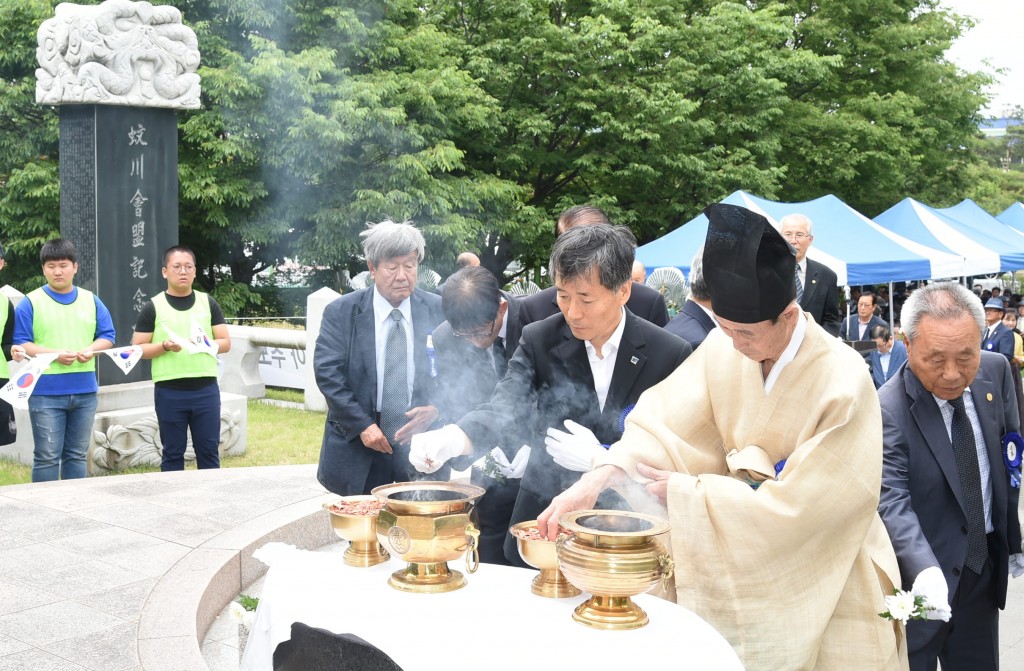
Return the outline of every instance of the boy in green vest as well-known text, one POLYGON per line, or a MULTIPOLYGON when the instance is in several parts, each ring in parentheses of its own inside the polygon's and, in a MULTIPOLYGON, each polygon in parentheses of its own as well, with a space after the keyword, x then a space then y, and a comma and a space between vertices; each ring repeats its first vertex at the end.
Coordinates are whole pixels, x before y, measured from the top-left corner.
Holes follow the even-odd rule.
POLYGON ((14 341, 30 356, 47 353, 59 354, 42 375, 28 401, 34 442, 33 482, 80 478, 87 476, 87 452, 91 439, 96 408, 98 387, 94 353, 114 346, 115 331, 109 311, 95 294, 72 284, 78 269, 76 249, 70 241, 58 238, 44 244, 40 253, 43 274, 48 284, 29 293, 16 307, 14 341))
POLYGON ((219 468, 220 416, 220 393, 217 381, 218 361, 208 350, 191 352, 182 347, 181 339, 213 339, 219 353, 230 351, 230 338, 224 317, 218 303, 207 294, 192 290, 196 274, 196 258, 192 249, 175 245, 164 252, 162 273, 167 282, 167 290, 146 303, 138 316, 132 343, 142 346, 144 358, 152 360, 152 378, 155 384, 154 403, 163 445, 161 471, 183 470, 188 431, 190 430, 198 468, 219 468))

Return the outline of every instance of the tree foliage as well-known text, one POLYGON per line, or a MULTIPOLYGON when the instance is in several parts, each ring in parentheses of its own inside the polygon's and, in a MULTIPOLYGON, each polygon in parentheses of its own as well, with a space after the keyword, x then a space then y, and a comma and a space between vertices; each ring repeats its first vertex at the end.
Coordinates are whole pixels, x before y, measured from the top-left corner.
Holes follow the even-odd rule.
MULTIPOLYGON (((601 205, 645 242, 685 222, 708 204, 737 189, 794 202, 833 193, 870 215, 909 195, 943 206, 972 194, 983 205, 1019 193, 1019 182, 984 164, 983 148, 974 139, 986 76, 958 71, 943 55, 967 24, 939 7, 939 0, 847 0, 843 2, 681 0, 176 0, 202 51, 202 109, 179 113, 180 240, 198 251, 201 283, 240 313, 262 309, 261 277, 288 258, 314 268, 317 279, 340 289, 344 273, 362 270, 358 232, 370 221, 413 219, 428 237, 428 265, 445 276, 461 250, 477 251, 488 268, 509 277, 545 263, 558 211, 583 201, 601 205)), ((0 6, 0 185, 0 221, 16 284, 38 275, 33 254, 59 227, 57 112, 34 104, 35 30, 52 13, 56 0, 5 0, 0 6)))

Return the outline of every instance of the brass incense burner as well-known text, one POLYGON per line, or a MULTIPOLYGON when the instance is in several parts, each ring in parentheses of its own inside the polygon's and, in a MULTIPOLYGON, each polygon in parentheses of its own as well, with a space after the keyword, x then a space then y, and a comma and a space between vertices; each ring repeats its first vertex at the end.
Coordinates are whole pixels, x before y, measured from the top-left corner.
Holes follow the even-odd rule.
POLYGON ((385 562, 391 557, 380 544, 376 535, 377 513, 369 514, 347 514, 340 512, 331 506, 342 507, 344 503, 377 502, 376 497, 367 495, 344 496, 334 504, 323 504, 323 508, 330 514, 332 528, 341 539, 349 541, 350 545, 343 554, 343 560, 346 565, 357 567, 369 567, 385 562))
POLYGON ((466 585, 463 574, 448 567, 447 562, 465 554, 467 573, 474 573, 479 565, 478 543, 479 531, 471 518, 474 504, 486 491, 474 485, 425 481, 390 484, 374 488, 371 493, 383 502, 384 506, 377 518, 376 533, 381 544, 408 563, 407 567, 392 574, 388 584, 401 591, 432 593, 453 591, 466 585))
POLYGON ((560 598, 578 596, 582 591, 567 581, 558 566, 555 542, 544 539, 525 538, 523 534, 537 528, 537 521, 525 521, 512 526, 510 532, 516 537, 519 554, 526 563, 541 571, 531 582, 531 593, 548 598, 560 598))
POLYGON ((655 537, 669 531, 670 527, 667 521, 657 517, 631 512, 617 511, 587 510, 564 514, 558 522, 572 535, 561 535, 556 543, 556 551, 559 568, 570 583, 594 595, 575 609, 573 619, 585 625, 601 629, 627 630, 643 627, 649 622, 648 615, 629 597, 648 591, 661 580, 668 581, 674 570, 674 563, 667 551, 655 537))

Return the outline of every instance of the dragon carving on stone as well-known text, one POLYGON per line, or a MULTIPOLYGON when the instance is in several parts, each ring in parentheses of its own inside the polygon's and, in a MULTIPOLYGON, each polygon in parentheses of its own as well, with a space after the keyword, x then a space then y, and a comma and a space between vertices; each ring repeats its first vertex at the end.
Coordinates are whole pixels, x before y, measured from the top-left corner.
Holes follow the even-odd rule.
POLYGON ((173 7, 126 0, 107 0, 98 6, 84 6, 67 3, 57 5, 54 17, 43 22, 38 30, 36 102, 42 104, 97 104, 192 109, 200 107, 200 78, 196 71, 201 60, 195 32, 183 24, 180 11, 173 7))

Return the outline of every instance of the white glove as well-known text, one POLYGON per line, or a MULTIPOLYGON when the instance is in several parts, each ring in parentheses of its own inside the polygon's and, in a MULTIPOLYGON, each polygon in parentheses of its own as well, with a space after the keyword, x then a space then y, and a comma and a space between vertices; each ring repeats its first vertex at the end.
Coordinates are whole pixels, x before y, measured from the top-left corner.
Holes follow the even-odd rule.
POLYGON ((948 587, 941 568, 932 566, 921 571, 915 580, 911 591, 916 596, 924 597, 925 605, 931 608, 926 615, 927 620, 940 620, 948 622, 951 616, 951 611, 948 601, 948 587))
POLYGON ((1013 578, 1020 577, 1024 572, 1024 554, 1018 553, 1009 556, 1009 571, 1013 578))
MULTIPOLYGON (((521 479, 525 472, 531 451, 530 445, 523 445, 518 451, 509 465, 509 471, 505 474, 507 478, 514 479, 521 479)), ((1024 556, 1018 555, 1023 558, 1024 556)))
POLYGON ((469 452, 470 441, 464 432, 455 424, 450 424, 439 429, 414 435, 411 440, 409 462, 420 472, 429 474, 439 470, 449 459, 469 452))
MULTIPOLYGON (((530 446, 523 445, 510 463, 502 450, 497 447, 493 448, 489 454, 496 467, 496 470, 504 477, 508 479, 521 479, 525 471, 530 452, 530 446)), ((486 469, 486 456, 473 464, 477 468, 482 469, 486 469)))
POLYGON ((591 430, 567 418, 563 423, 570 433, 563 432, 552 427, 547 429, 547 435, 545 439, 546 450, 558 465, 571 471, 584 472, 590 471, 595 457, 606 451, 591 430))

